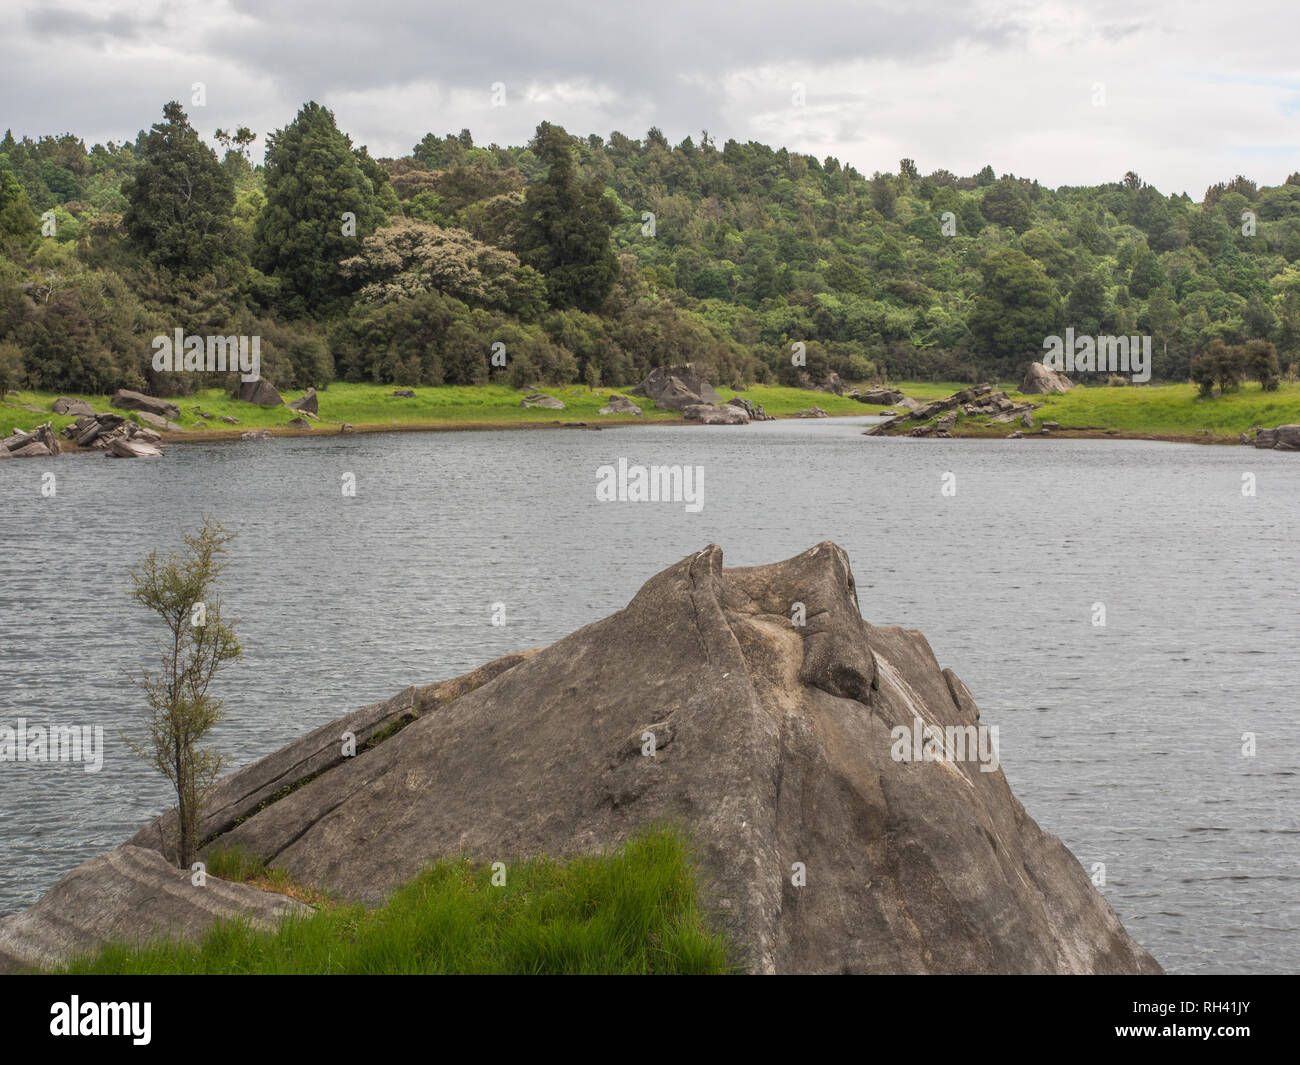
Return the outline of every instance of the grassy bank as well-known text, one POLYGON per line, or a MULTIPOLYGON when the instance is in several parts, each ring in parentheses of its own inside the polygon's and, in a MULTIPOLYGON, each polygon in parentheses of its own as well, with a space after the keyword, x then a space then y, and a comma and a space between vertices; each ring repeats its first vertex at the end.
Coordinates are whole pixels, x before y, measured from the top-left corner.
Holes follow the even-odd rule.
MULTIPOLYGON (((1097 435, 1191 441, 1232 442, 1253 427, 1300 423, 1300 383, 1284 382, 1277 392, 1266 393, 1253 384, 1219 398, 1201 399, 1191 384, 1126 387, 1078 388, 1060 396, 1020 396, 1012 382, 998 385, 1017 401, 1030 400, 1043 404, 1034 414, 1034 432, 1046 421, 1058 422, 1064 435, 1097 435)), ((633 397, 645 413, 640 417, 598 414, 613 390, 571 385, 541 389, 565 404, 565 410, 519 407, 523 393, 498 385, 414 389, 415 398, 394 397, 392 386, 337 383, 319 393, 319 421, 312 421, 312 433, 336 433, 344 422, 360 430, 550 427, 572 421, 604 427, 652 422, 681 423, 679 412, 657 409, 652 401, 633 397)), ((172 439, 230 438, 250 429, 266 429, 287 435, 304 434, 286 425, 296 413, 286 408, 261 408, 232 399, 227 393, 214 389, 172 399, 182 410, 176 421, 184 431, 172 439), (222 415, 239 419, 236 426, 218 421, 222 415), (198 415, 196 407, 213 416, 210 421, 198 415)), ((723 399, 743 394, 777 417, 791 417, 804 408, 816 405, 834 416, 877 414, 881 408, 827 393, 757 384, 741 392, 721 388, 723 399)), ((57 430, 76 419, 49 413, 56 393, 11 392, 0 410, 0 435, 51 421, 57 430), (40 412, 21 409, 20 403, 41 408, 40 412)), ((953 436, 1003 437, 1023 426, 961 415, 953 436)), ((895 386, 920 403, 948 396, 966 386, 958 382, 902 382, 895 386)), ((111 410, 108 395, 82 396, 98 411, 111 410)), ((301 393, 284 393, 285 400, 296 399, 301 393)))
MULTIPOLYGON (((1038 432, 1045 422, 1057 422, 1060 427, 1053 435, 1153 439, 1195 442, 1237 443, 1241 433, 1259 427, 1300 423, 1300 383, 1283 383, 1277 392, 1263 392, 1257 385, 1247 384, 1239 391, 1215 398, 1200 399, 1196 388, 1189 384, 1089 388, 1079 387, 1065 394, 1049 396, 1023 396, 1007 383, 999 386, 1016 402, 1030 401, 1043 404, 1033 412, 1034 428, 1026 429, 1017 418, 1013 423, 994 422, 988 417, 960 415, 951 435, 958 437, 1004 437, 1015 431, 1038 432)), ((898 385, 908 395, 923 401, 951 394, 963 386, 942 386, 938 393, 922 392, 907 384, 898 385)), ((899 432, 906 433, 915 422, 902 426, 899 432)))
MULTIPOLYGON (((641 423, 646 421, 681 422, 680 412, 657 409, 652 401, 631 397, 644 412, 642 416, 598 414, 612 392, 628 395, 622 390, 564 386, 541 389, 565 404, 565 410, 519 407, 523 393, 498 385, 414 389, 414 398, 393 397, 393 386, 335 383, 318 393, 319 421, 312 422, 312 432, 337 432, 344 422, 359 430, 550 426, 558 422, 581 422, 603 426, 641 423)), ((288 434, 301 433, 286 426, 295 413, 285 407, 263 408, 235 400, 222 390, 212 389, 169 399, 181 409, 176 421, 187 436, 206 439, 264 428, 288 434), (223 415, 239 419, 235 426, 216 420, 223 415), (204 420, 194 408, 215 416, 204 420)), ((778 418, 815 405, 835 415, 875 413, 876 409, 833 394, 773 386, 757 385, 743 391, 720 389, 724 400, 743 394, 778 418)), ((48 413, 59 393, 19 392, 6 395, 7 406, 0 407, 0 430, 5 436, 15 427, 26 430, 51 420, 56 431, 76 419, 48 413), (22 409, 21 404, 42 408, 40 413, 22 409)), ((111 411, 108 395, 78 395, 98 411, 111 411)), ((285 392, 285 401, 299 398, 301 392, 285 392)))
POLYGON ((92 958, 78 961, 59 972, 83 974, 716 974, 729 971, 726 944, 703 923, 688 845, 679 834, 665 829, 644 834, 611 855, 558 862, 542 858, 508 865, 505 886, 492 886, 492 868, 463 861, 440 861, 403 886, 379 909, 333 904, 318 893, 294 887, 285 876, 237 854, 212 855, 211 872, 267 889, 286 891, 320 907, 310 917, 286 920, 275 933, 257 933, 238 923, 219 924, 199 943, 144 947, 109 946, 92 958))

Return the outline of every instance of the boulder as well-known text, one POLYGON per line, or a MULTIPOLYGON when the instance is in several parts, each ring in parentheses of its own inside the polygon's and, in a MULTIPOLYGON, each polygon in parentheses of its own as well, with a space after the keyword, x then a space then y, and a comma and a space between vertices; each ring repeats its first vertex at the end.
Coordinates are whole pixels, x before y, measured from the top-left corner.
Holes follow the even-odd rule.
POLYGON ((173 432, 184 432, 181 426, 167 419, 151 413, 147 411, 141 411, 137 414, 143 422, 157 429, 173 432))
POLYGON ((796 411, 794 416, 801 418, 824 418, 829 416, 825 410, 816 406, 796 411))
POLYGON ((538 392, 527 394, 520 403, 521 408, 528 408, 537 407, 549 409, 566 409, 565 404, 557 398, 538 392))
POLYGON ((119 389, 110 400, 110 405, 116 409, 127 410, 144 411, 161 417, 173 419, 178 418, 180 414, 179 407, 174 403, 127 389, 119 389))
POLYGON ((746 397, 738 395, 727 400, 726 404, 740 408, 745 412, 750 421, 760 421, 775 420, 773 416, 767 414, 761 404, 756 404, 746 397))
MULTIPOLYGON (((858 392, 853 398, 859 402, 866 404, 892 406, 905 405, 905 397, 899 390, 888 388, 875 388, 862 392, 858 392)), ((907 402, 915 405, 915 401, 908 400, 907 402)))
POLYGON ((749 420, 748 414, 739 406, 726 403, 717 405, 709 404, 693 404, 687 406, 681 411, 686 420, 708 425, 733 425, 748 424, 749 420))
POLYGON ((392 397, 401 398, 415 398, 416 393, 412 390, 408 389, 396 389, 391 394, 392 397))
POLYGON ((1277 430, 1261 428, 1257 430, 1254 445, 1258 449, 1270 449, 1276 446, 1277 440, 1277 430))
MULTIPOLYGON (((695 840, 703 913, 729 936, 742 969, 755 973, 1156 973, 1160 966, 1129 936, 1074 856, 1017 803, 1000 766, 951 749, 938 761, 899 753, 899 737, 929 727, 971 738, 980 724, 975 701, 917 631, 864 622, 847 556, 827 542, 781 563, 724 569, 721 548, 711 544, 650 579, 624 609, 555 643, 432 688, 417 688, 328 724, 220 781, 212 792, 200 834, 222 846, 243 849, 343 899, 376 904, 434 857, 510 862, 537 854, 565 857, 609 850, 649 826, 676 820, 695 840), (357 755, 342 758, 338 738, 346 730, 357 735, 357 755), (807 625, 791 626, 790 603, 806 604, 807 625), (804 887, 790 883, 794 862, 808 871, 804 887), (651 756, 643 755, 646 732, 657 741, 651 756)), ((70 897, 61 882, 45 899, 47 933, 27 939, 27 956, 58 957, 63 936, 92 941, 103 908, 92 883, 70 897)), ((170 813, 139 832, 129 846, 165 850, 170 813)), ((151 906, 118 917, 118 934, 153 930, 151 906)), ((0 949, 14 954, 13 925, 0 926, 0 949)))
POLYGON ((265 378, 260 376, 252 381, 240 381, 235 396, 238 400, 264 407, 282 406, 283 402, 282 398, 276 388, 265 378))
POLYGON ((842 380, 837 373, 832 371, 827 374, 820 383, 813 385, 813 390, 831 393, 838 395, 843 395, 845 391, 845 386, 842 380))
POLYGON ((22 913, 0 917, 0 972, 56 965, 72 956, 88 954, 110 941, 125 939, 142 942, 163 938, 198 940, 219 920, 242 919, 256 929, 271 930, 287 915, 309 912, 310 907, 287 896, 207 876, 203 887, 193 885, 191 871, 174 867, 154 850, 126 845, 87 861, 68 874, 35 905, 22 913), (79 913, 77 921, 67 921, 67 913, 79 913))
POLYGON ((271 439, 271 435, 268 429, 261 429, 259 430, 245 431, 240 434, 241 440, 248 441, 265 441, 271 439))
POLYGON ((1292 424, 1280 425, 1274 430, 1275 438, 1275 448, 1280 449, 1293 450, 1300 449, 1300 425, 1292 424))
POLYGON ((1034 424, 1034 420, 1032 412, 1026 411, 1021 415, 1021 423, 1026 428, 1032 428, 1034 424))
POLYGON ((654 401, 659 408, 680 411, 691 405, 711 405, 721 403, 723 398, 691 363, 669 367, 657 367, 639 384, 629 391, 634 395, 644 396, 654 401))
POLYGON ((599 409, 598 414, 627 414, 638 416, 642 414, 641 408, 626 397, 618 394, 611 394, 605 406, 599 409))
POLYGON ((936 429, 943 433, 949 433, 955 425, 957 418, 956 412, 950 412, 939 419, 936 423, 936 429))
POLYGON ((1050 370, 1041 362, 1033 362, 1029 366, 1020 388, 1021 394, 1032 395, 1063 393, 1072 390, 1075 386, 1064 374, 1050 370))
POLYGON ((1043 429, 1049 431, 1056 431, 1061 428, 1058 422, 1052 421, 1045 421, 1041 424, 1043 429))
POLYGON ((94 411, 90 404, 84 400, 75 398, 59 397, 54 402, 52 409, 54 414, 77 416, 94 416, 94 411))
POLYGON ((314 415, 318 415, 318 396, 315 388, 308 388, 303 396, 288 403, 289 407, 303 413, 314 415))
POLYGON ((310 430, 311 426, 310 422, 306 417, 300 416, 290 420, 287 424, 291 428, 302 430, 310 430))
POLYGON ((910 411, 914 411, 920 408, 921 404, 916 400, 909 397, 904 397, 900 399, 892 401, 892 405, 898 407, 902 410, 910 411))
POLYGON ((142 439, 128 438, 124 436, 113 436, 105 439, 104 447, 108 456, 116 458, 157 458, 162 456, 162 451, 157 445, 146 441, 142 439))
POLYGON ((16 448, 6 449, 6 456, 12 458, 43 457, 52 457, 53 453, 47 445, 37 440, 33 440, 16 448))
POLYGON ((239 420, 231 416, 218 416, 218 420, 224 423, 232 425, 239 424, 239 420))
POLYGON ((61 454, 62 448, 50 423, 45 423, 26 433, 15 429, 12 435, 0 444, 0 450, 4 450, 12 457, 52 457, 61 454))

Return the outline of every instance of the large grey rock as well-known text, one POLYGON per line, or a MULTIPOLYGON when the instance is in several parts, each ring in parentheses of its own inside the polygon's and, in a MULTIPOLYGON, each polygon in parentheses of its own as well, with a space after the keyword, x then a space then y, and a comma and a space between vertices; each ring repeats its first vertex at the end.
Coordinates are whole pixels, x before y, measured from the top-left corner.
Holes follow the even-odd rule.
POLYGON ((738 425, 747 424, 750 420, 748 414, 742 407, 728 403, 716 404, 693 404, 685 406, 681 412, 686 420, 708 425, 738 425))
POLYGON ((118 409, 144 411, 161 417, 173 419, 178 418, 180 414, 179 407, 174 403, 127 389, 119 389, 110 400, 110 405, 118 409))
POLYGON ((130 439, 118 436, 107 438, 105 442, 105 449, 108 456, 115 458, 160 458, 163 453, 157 445, 141 439, 130 439))
POLYGON ((318 394, 314 388, 308 388, 301 398, 288 402, 289 407, 304 413, 314 415, 318 414, 318 394))
POLYGON ((205 886, 194 886, 191 872, 171 865, 154 850, 126 845, 83 863, 57 883, 36 905, 21 913, 0 917, 0 972, 53 966, 79 955, 90 954, 109 941, 139 942, 200 938, 220 919, 242 918, 258 929, 272 929, 286 916, 310 911, 308 906, 282 895, 207 876, 205 886))
POLYGON ((256 380, 246 381, 241 379, 235 394, 236 398, 242 401, 265 407, 279 406, 283 404, 283 400, 280 394, 270 382, 260 375, 256 380))
MULTIPOLYGON (((860 403, 876 405, 895 406, 902 404, 906 397, 901 391, 887 387, 870 389, 858 393, 853 397, 860 403)), ((908 401, 914 404, 916 401, 908 401)))
POLYGON ((1074 389, 1074 384, 1064 374, 1048 369, 1042 362, 1033 362, 1029 366, 1019 391, 1025 395, 1063 393, 1074 389))
POLYGON ((722 402, 722 397, 692 363, 668 367, 657 367, 639 384, 629 391, 634 395, 644 396, 654 401, 658 408, 682 411, 685 407, 693 405, 714 405, 722 402))
POLYGON ((1300 450, 1300 425, 1292 424, 1280 425, 1273 431, 1275 435, 1275 448, 1283 450, 1300 450))
MULTIPOLYGON (((1160 971, 1152 958, 1128 936, 1075 857, 1023 811, 1000 769, 985 773, 976 761, 895 761, 892 728, 975 726, 978 713, 966 687, 939 666, 921 633, 863 622, 847 557, 832 543, 774 565, 723 569, 721 549, 713 544, 650 579, 626 608, 529 656, 457 679, 436 696, 418 688, 324 727, 221 782, 204 829, 340 896, 375 903, 436 855, 509 862, 540 853, 562 856, 606 851, 647 826, 675 819, 692 832, 697 847, 705 910, 730 936, 750 972, 932 972, 1123 973, 1160 971), (337 751, 344 731, 356 732, 359 754, 345 758, 337 751), (792 885, 792 864, 806 868, 807 886, 792 885), (794 603, 804 603, 805 626, 791 624, 794 603), (653 758, 642 755, 647 732, 657 740, 653 758)), ((156 823, 131 842, 155 847, 164 835, 156 823)), ((93 919, 83 904, 60 915, 70 922, 93 919)))
POLYGON ((88 402, 82 399, 63 397, 58 397, 54 402, 52 410, 55 414, 77 416, 94 416, 94 410, 88 402))
POLYGON ((599 409, 598 413, 603 415, 612 414, 627 414, 638 416, 642 415, 642 409, 625 396, 616 393, 609 396, 606 405, 599 409))
POLYGON ((761 404, 756 404, 746 396, 736 395, 725 401, 729 405, 737 407, 743 410, 751 421, 762 421, 775 420, 774 416, 767 414, 761 404))

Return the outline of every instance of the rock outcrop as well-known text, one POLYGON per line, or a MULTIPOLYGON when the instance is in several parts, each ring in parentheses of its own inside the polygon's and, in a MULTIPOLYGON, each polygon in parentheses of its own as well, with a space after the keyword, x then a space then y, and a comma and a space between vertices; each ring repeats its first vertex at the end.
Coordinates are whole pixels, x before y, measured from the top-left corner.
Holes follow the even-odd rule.
POLYGON ((692 363, 668 367, 657 367, 639 384, 629 392, 653 400, 658 408, 681 411, 689 405, 714 405, 722 402, 722 397, 692 363))
POLYGON ((307 414, 318 415, 318 395, 314 387, 309 387, 301 398, 291 401, 287 405, 291 408, 307 414))
POLYGON ((283 400, 277 389, 265 378, 260 376, 251 381, 240 380, 235 396, 238 400, 265 407, 283 406, 283 400))
POLYGON ((110 406, 124 410, 144 411, 163 418, 176 419, 180 414, 179 407, 172 402, 125 389, 119 389, 110 400, 110 406))
MULTIPOLYGON (((564 856, 608 850, 651 824, 674 820, 690 830, 696 844, 705 911, 729 934, 742 965, 752 972, 1135 973, 1160 969, 1128 935, 1076 859, 1017 803, 1000 768, 948 749, 943 759, 899 758, 897 732, 977 733, 980 714, 964 684, 937 661, 921 633, 863 622, 847 557, 836 544, 823 543, 786 562, 724 569, 721 549, 713 544, 650 579, 624 609, 541 650, 504 658, 443 684, 412 690, 333 722, 222 780, 209 796, 202 834, 247 850, 302 881, 374 905, 434 857, 462 854, 481 861, 511 861, 537 854, 564 856), (343 732, 356 735, 356 755, 341 754, 343 732)), ((155 931, 158 917, 144 900, 107 925, 92 883, 68 890, 77 870, 42 900, 43 924, 26 914, 0 920, 0 951, 26 963, 113 936, 155 931)), ((137 834, 121 852, 166 850, 170 813, 137 834)), ((120 892, 106 885, 110 909, 120 892)))
POLYGON ((1253 444, 1256 449, 1272 449, 1288 451, 1300 451, 1300 425, 1288 424, 1271 429, 1261 428, 1256 430, 1256 434, 1253 444))
POLYGON ((26 433, 16 428, 11 436, 0 441, 0 457, 9 458, 50 457, 58 456, 62 449, 50 423, 47 422, 26 433))
POLYGON ((94 416, 94 410, 88 402, 81 399, 65 397, 57 397, 52 406, 53 413, 61 415, 80 416, 94 416))
POLYGON ((902 392, 892 388, 882 387, 858 392, 851 397, 861 403, 874 405, 895 406, 902 404, 906 398, 902 392))
POLYGON ((635 416, 642 416, 642 409, 625 396, 615 393, 609 396, 606 405, 599 409, 598 413, 603 415, 614 414, 629 414, 635 416))
POLYGON ((751 421, 764 421, 775 420, 774 416, 767 414, 761 404, 757 404, 745 396, 737 395, 725 401, 729 405, 737 407, 744 411, 751 421))
POLYGON ((1075 386, 1064 374, 1048 369, 1042 362, 1034 362, 1029 365, 1020 389, 1021 393, 1027 395, 1039 395, 1063 393, 1072 390, 1075 386))
POLYGON ((748 414, 741 406, 728 403, 719 404, 690 404, 681 409, 686 420, 708 425, 739 425, 748 424, 750 420, 748 414))
POLYGON ((283 895, 209 877, 203 887, 194 887, 190 871, 176 868, 154 850, 126 845, 85 862, 62 879, 36 905, 19 914, 0 917, 0 972, 50 966, 93 951, 109 940, 197 939, 222 918, 245 918, 254 928, 271 929, 285 916, 308 911, 309 907, 283 895))

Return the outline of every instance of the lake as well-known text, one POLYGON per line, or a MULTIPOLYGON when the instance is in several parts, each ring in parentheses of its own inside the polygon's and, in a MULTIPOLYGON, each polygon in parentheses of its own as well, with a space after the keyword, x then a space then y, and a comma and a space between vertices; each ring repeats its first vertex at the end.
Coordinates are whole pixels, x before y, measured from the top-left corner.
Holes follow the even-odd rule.
POLYGON ((103 725, 108 752, 99 774, 71 765, 0 764, 0 913, 29 906, 67 870, 125 839, 170 803, 166 782, 125 750, 118 730, 137 733, 145 711, 123 673, 150 663, 157 624, 128 597, 126 569, 155 547, 167 552, 208 513, 238 532, 224 596, 247 651, 215 683, 229 714, 212 739, 237 767, 326 721, 407 687, 456 675, 507 651, 547 644, 624 606, 649 576, 714 541, 730 566, 775 562, 830 538, 849 552, 866 620, 917 628, 975 695, 985 724, 999 726, 1001 763, 1013 791, 1040 825, 1061 837, 1090 873, 1105 864, 1105 894, 1132 935, 1171 972, 1276 972, 1300 969, 1300 743, 1293 611, 1299 599, 1300 457, 1253 449, 1123 441, 866 439, 860 418, 711 427, 366 434, 171 446, 161 461, 110 461, 97 455, 3 463, 0 479, 0 723, 103 725), (703 467, 703 504, 597 502, 597 467, 618 463, 703 467), (41 496, 44 471, 58 475, 54 497, 41 496), (1256 475, 1256 495, 1242 495, 1245 472, 1256 475), (1255 754, 1243 755, 1243 733, 1255 734, 1255 754), (493 626, 494 604, 503 604, 506 625, 493 626))

